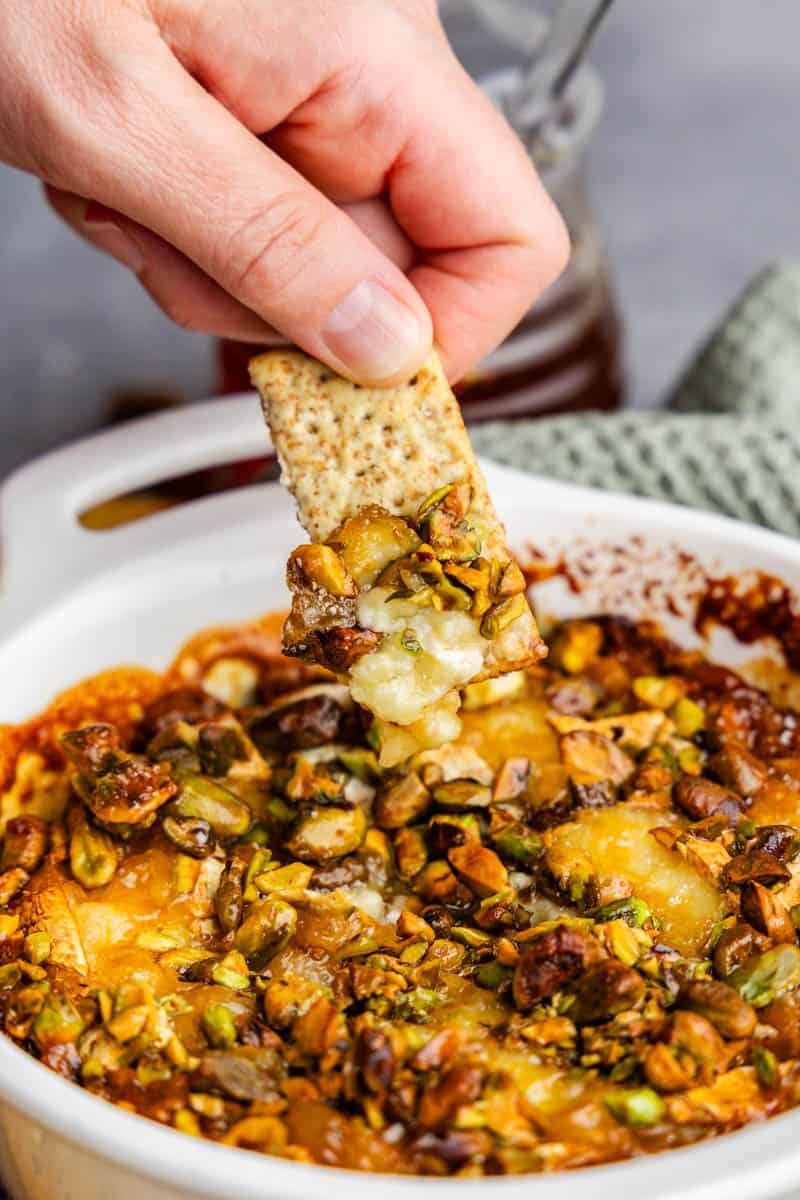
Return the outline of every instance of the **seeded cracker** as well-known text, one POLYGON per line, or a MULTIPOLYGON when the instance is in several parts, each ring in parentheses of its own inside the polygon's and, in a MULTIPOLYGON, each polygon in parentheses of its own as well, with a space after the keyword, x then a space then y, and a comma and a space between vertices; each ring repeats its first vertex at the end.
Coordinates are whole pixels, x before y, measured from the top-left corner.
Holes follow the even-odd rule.
MULTIPOLYGON (((314 543, 326 543, 344 522, 372 507, 414 521, 427 497, 450 484, 467 483, 472 493, 468 519, 481 529, 483 556, 508 564, 510 557, 502 525, 498 520, 464 426, 459 406, 447 382, 437 355, 433 352, 408 385, 385 389, 364 388, 339 378, 333 371, 299 351, 281 350, 263 354, 250 362, 251 377, 260 394, 282 471, 282 480, 296 498, 300 520, 314 543)), ((518 617, 488 640, 483 668, 474 679, 484 679, 529 665, 542 655, 542 642, 526 600, 518 617)), ((326 661, 313 647, 307 656, 326 661)), ((288 647, 299 646, 299 638, 288 638, 288 647)))

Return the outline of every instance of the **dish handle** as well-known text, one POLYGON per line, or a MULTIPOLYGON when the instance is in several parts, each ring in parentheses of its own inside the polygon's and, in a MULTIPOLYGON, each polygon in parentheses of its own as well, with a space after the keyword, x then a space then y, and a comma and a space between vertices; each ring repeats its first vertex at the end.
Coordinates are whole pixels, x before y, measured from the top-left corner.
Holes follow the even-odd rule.
POLYGON ((168 511, 144 521, 104 531, 91 531, 80 525, 79 515, 92 506, 140 488, 194 471, 271 453, 271 445, 255 392, 183 407, 123 424, 39 458, 12 474, 0 490, 0 544, 2 548, 2 588, 6 603, 13 600, 37 607, 54 593, 120 561, 131 551, 141 552, 164 542, 163 522, 182 513, 181 509, 168 511))

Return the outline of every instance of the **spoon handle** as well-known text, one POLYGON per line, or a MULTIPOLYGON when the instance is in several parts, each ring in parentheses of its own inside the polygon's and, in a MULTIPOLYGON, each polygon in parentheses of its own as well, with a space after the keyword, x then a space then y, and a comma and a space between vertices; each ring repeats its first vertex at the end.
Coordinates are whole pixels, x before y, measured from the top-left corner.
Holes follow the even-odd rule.
POLYGON ((513 119, 523 127, 529 127, 543 118, 551 103, 562 95, 574 73, 585 55, 597 30, 613 4, 613 0, 561 0, 555 11, 542 51, 525 76, 519 88, 519 103, 514 105, 513 119))

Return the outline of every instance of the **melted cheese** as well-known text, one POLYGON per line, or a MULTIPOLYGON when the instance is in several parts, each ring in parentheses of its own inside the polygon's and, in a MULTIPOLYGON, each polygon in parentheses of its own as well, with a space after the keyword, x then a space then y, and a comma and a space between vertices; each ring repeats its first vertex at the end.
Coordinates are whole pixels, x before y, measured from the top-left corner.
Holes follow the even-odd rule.
POLYGON ((390 591, 385 588, 376 588, 361 595, 356 603, 360 626, 384 635, 378 649, 358 659, 351 671, 350 682, 353 698, 382 720, 400 725, 410 725, 455 689, 462 687, 481 672, 490 643, 482 637, 475 619, 462 612, 436 610, 419 606, 402 599, 389 600, 390 591), (421 650, 414 654, 404 645, 403 638, 416 640, 421 650))

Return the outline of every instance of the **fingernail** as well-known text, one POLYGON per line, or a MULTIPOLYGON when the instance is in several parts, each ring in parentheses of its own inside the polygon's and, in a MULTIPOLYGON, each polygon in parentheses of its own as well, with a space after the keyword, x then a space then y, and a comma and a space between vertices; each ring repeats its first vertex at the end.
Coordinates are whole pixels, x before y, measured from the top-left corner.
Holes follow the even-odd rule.
POLYGON ((425 350, 424 341, 426 333, 415 313, 378 282, 367 280, 358 284, 331 312, 321 332, 326 347, 353 373, 370 380, 379 381, 401 374, 406 368, 413 370, 425 350))
POLYGON ((93 201, 87 205, 84 217, 84 223, 91 231, 92 240, 110 255, 137 275, 143 271, 146 264, 146 260, 141 248, 127 230, 121 227, 119 215, 105 206, 93 201))

